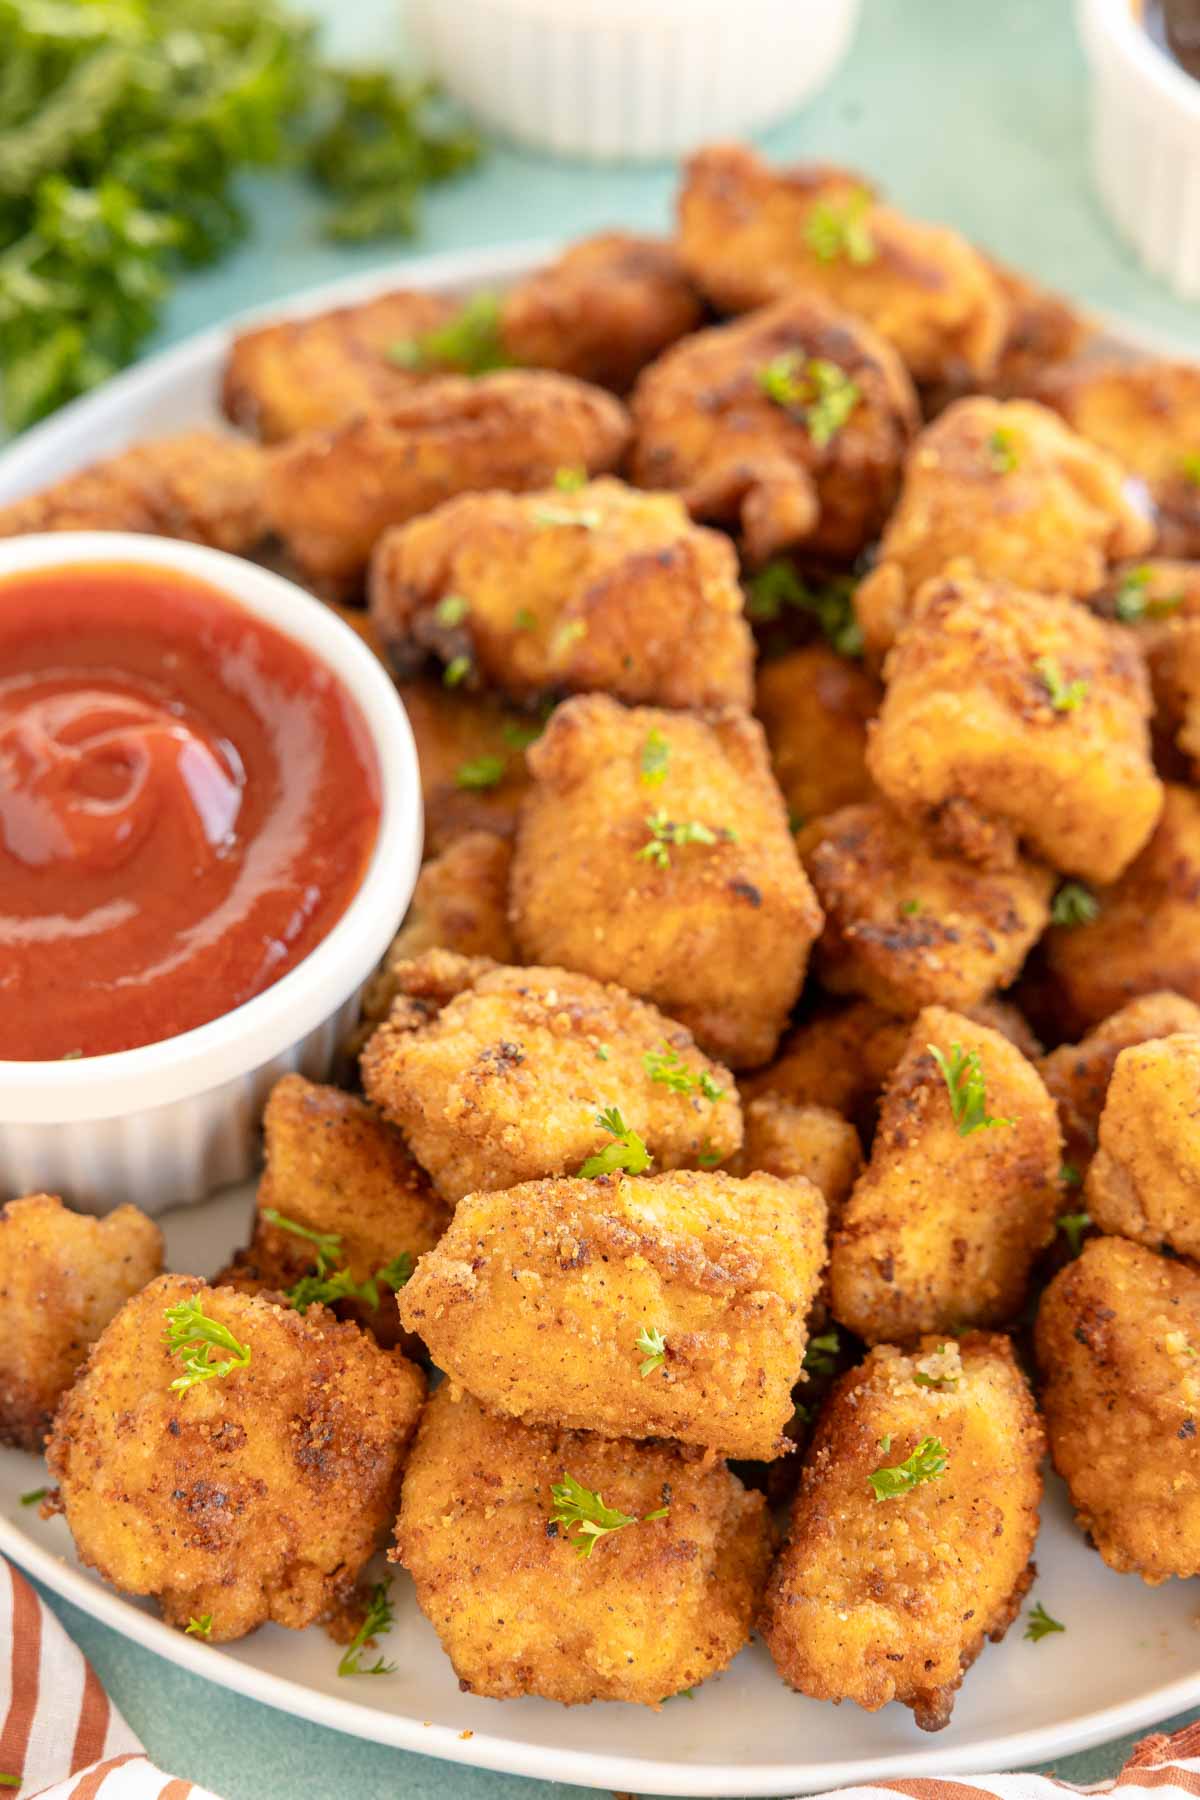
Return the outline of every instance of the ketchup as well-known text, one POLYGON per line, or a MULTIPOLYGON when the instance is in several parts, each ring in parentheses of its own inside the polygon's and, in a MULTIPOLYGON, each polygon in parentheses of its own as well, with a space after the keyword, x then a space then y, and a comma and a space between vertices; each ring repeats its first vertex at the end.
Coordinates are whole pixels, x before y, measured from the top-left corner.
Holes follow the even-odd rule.
POLYGON ((232 1011, 294 968, 327 935, 360 886, 376 842, 380 811, 378 770, 362 717, 331 671, 305 649, 211 586, 167 568, 138 564, 75 564, 0 580, 0 1059, 47 1060, 120 1051, 169 1038, 232 1011))

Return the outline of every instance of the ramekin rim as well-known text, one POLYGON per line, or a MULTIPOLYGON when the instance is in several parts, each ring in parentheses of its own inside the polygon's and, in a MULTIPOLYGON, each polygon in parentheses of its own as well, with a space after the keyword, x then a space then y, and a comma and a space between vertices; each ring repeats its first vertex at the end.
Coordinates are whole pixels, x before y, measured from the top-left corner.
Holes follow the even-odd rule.
POLYGON ((1154 41, 1135 17, 1129 0, 1081 0, 1091 23, 1126 61, 1145 85, 1153 88, 1158 96, 1167 100, 1191 119, 1200 120, 1200 83, 1182 69, 1154 41))

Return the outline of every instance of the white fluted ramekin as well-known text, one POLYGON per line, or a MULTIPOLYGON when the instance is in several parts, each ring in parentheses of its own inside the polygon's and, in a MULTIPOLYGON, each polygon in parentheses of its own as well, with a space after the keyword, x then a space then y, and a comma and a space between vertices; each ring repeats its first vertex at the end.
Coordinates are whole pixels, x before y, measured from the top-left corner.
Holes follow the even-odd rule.
POLYGON ((1092 159, 1098 190, 1116 228, 1152 273, 1167 281, 1183 299, 1200 299, 1200 86, 1153 41, 1135 13, 1131 0, 1077 0, 1078 22, 1092 80, 1092 159))
POLYGON ((333 612, 280 576, 224 553, 191 544, 124 533, 79 532, 22 537, 0 542, 0 576, 70 563, 136 563, 174 569, 204 581, 306 648, 333 673, 358 706, 380 767, 381 813, 376 847, 360 886, 341 918, 306 958, 271 987, 221 1018, 165 1041, 115 1054, 52 1063, 0 1061, 0 1198, 36 1191, 56 1192, 85 1210, 101 1212, 127 1200, 154 1214, 252 1174, 259 1156, 259 1123, 266 1094, 281 1074, 297 1069, 317 1079, 329 1073, 339 1043, 354 1020, 362 988, 390 941, 410 899, 420 861, 422 814, 417 758, 409 723, 394 686, 371 652, 333 612))
POLYGON ((824 87, 849 46, 859 11, 857 0, 641 0, 407 0, 404 21, 414 48, 450 93, 490 125, 517 140, 543 150, 601 160, 653 160, 685 153, 703 142, 768 126, 824 87))

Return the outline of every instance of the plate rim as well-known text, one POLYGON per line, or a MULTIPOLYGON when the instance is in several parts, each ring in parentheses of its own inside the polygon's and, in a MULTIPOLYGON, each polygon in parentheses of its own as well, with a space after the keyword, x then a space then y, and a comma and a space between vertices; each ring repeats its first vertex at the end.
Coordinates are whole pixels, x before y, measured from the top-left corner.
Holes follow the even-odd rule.
MULTIPOLYGON (((289 1677, 272 1674, 184 1636, 26 1534, 16 1522, 0 1514, 0 1551, 64 1599, 104 1625, 188 1671, 251 1700, 350 1735, 457 1764, 586 1787, 727 1800, 731 1796, 781 1796, 897 1779, 1011 1770, 1076 1752, 1149 1726, 1200 1703, 1200 1669, 1135 1697, 1026 1731, 1008 1732, 962 1747, 950 1743, 883 1756, 785 1764, 664 1762, 644 1755, 603 1753, 521 1741, 478 1730, 465 1740, 453 1729, 318 1691, 289 1677)), ((233 332, 274 319, 291 318, 364 299, 395 285, 447 291, 508 281, 554 256, 562 240, 521 240, 382 263, 246 309, 146 358, 0 448, 0 498, 19 496, 24 467, 63 450, 86 443, 90 428, 116 425, 171 378, 216 362, 233 332)), ((1113 313, 1092 309, 1108 334, 1146 353, 1182 357, 1187 352, 1175 339, 1113 313)))

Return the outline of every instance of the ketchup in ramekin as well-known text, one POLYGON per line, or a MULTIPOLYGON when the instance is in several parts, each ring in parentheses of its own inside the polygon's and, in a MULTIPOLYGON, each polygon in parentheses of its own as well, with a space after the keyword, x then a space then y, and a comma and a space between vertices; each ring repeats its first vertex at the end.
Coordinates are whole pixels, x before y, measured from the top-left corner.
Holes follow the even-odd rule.
POLYGON ((216 588, 171 568, 134 564, 69 564, 0 580, 0 1060, 41 1061, 122 1051, 165 1040, 224 1015, 281 979, 325 937, 353 899, 371 860, 380 821, 380 776, 364 722, 339 681, 309 650, 251 614, 216 588))

